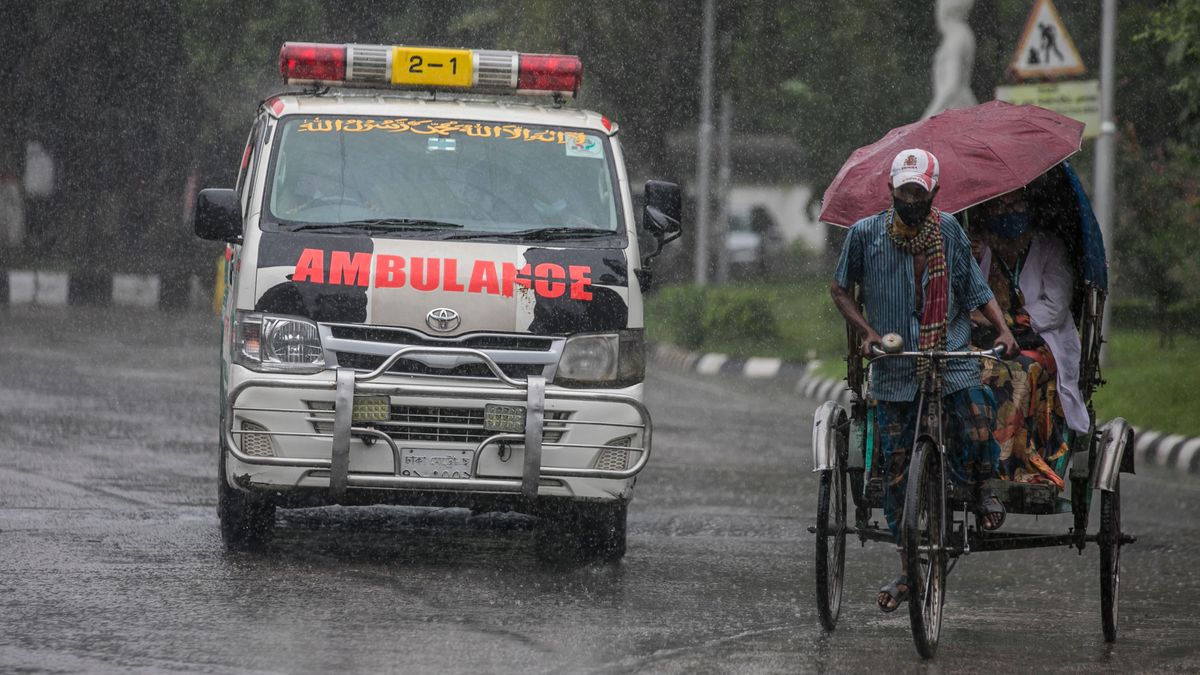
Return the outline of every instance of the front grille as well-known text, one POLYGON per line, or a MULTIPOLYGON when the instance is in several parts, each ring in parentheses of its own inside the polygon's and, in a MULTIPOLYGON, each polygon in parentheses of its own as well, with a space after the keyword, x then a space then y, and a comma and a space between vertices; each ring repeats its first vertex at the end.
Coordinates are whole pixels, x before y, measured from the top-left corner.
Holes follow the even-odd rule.
MULTIPOLYGON (((409 359, 399 359, 387 372, 415 375, 486 378, 495 379, 494 375, 488 366, 482 363, 468 363, 449 368, 437 368, 409 359)), ((385 361, 387 357, 347 352, 334 352, 339 366, 368 371, 376 369, 385 361)), ((545 366, 541 364, 507 364, 497 364, 505 374, 516 379, 524 379, 531 375, 543 375, 545 366)))
POLYGON ((416 441, 477 443, 492 434, 483 428, 483 409, 439 407, 404 406, 392 406, 389 421, 378 425, 395 440, 416 441))
MULTIPOLYGON (((391 405, 388 421, 360 424, 378 429, 397 441, 470 443, 476 444, 495 433, 484 429, 482 408, 466 408, 458 407, 391 405)), ((570 411, 544 411, 543 443, 554 443, 561 440, 566 430, 565 422, 574 414, 570 411)), ((332 404, 324 401, 307 401, 308 407, 321 418, 311 420, 315 433, 328 434, 333 433, 332 404)))
POLYGON ((408 330, 339 325, 329 327, 332 338, 391 344, 402 346, 457 347, 485 350, 501 350, 546 352, 552 349, 553 339, 531 336, 503 335, 475 335, 452 340, 440 340, 427 338, 408 330))

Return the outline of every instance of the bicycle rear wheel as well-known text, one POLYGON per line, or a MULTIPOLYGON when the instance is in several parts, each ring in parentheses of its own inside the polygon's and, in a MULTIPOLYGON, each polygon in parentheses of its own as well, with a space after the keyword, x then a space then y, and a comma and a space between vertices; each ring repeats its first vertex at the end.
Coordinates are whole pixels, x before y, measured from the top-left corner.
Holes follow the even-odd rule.
POLYGON ((827 631, 834 631, 839 616, 844 574, 846 527, 846 472, 839 466, 821 472, 820 478, 816 532, 816 564, 815 568, 817 609, 821 625, 827 631))
POLYGON ((940 634, 945 588, 946 553, 945 548, 946 529, 944 520, 945 508, 943 491, 944 481, 942 459, 936 447, 930 441, 920 441, 911 458, 903 519, 903 547, 909 584, 909 608, 911 628, 916 649, 923 658, 932 658, 936 652, 940 634))

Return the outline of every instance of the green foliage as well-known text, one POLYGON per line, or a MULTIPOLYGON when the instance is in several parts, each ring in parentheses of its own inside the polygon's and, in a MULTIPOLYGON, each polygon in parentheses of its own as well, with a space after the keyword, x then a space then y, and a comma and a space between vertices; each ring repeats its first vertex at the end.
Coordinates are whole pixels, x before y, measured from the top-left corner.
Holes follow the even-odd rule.
POLYGON ((1150 40, 1166 49, 1166 64, 1170 67, 1171 90, 1184 96, 1184 103, 1179 120, 1186 125, 1191 141, 1200 140, 1200 0, 1174 0, 1167 5, 1156 10, 1150 15, 1148 25, 1136 38, 1150 40))
POLYGON ((1156 319, 1153 323, 1167 341, 1177 324, 1172 318, 1172 307, 1187 298, 1195 296, 1195 289, 1200 286, 1200 270, 1195 263, 1200 256, 1200 183, 1197 177, 1200 160, 1192 149, 1177 145, 1159 149, 1147 148, 1138 145, 1136 137, 1130 134, 1123 142, 1118 155, 1118 171, 1124 178, 1124 199, 1118 204, 1115 237, 1109 248, 1113 252, 1114 286, 1123 298, 1141 297, 1151 301, 1156 319))
POLYGON ((702 318, 703 332, 706 338, 719 342, 727 342, 741 339, 746 336, 761 342, 774 341, 778 336, 778 322, 771 305, 755 288, 732 288, 704 294, 702 318))
POLYGON ((826 282, 811 280, 792 283, 739 284, 703 287, 676 285, 664 287, 646 301, 646 322, 649 339, 677 344, 692 350, 720 352, 740 357, 753 356, 778 356, 790 361, 802 362, 816 355, 826 358, 837 358, 845 348, 844 325, 829 299, 826 282))
POLYGON ((1200 340, 1193 338, 1177 338, 1177 350, 1161 350, 1158 336, 1149 331, 1117 330, 1109 342, 1109 363, 1101 373, 1107 383, 1092 396, 1098 420, 1121 416, 1138 426, 1166 432, 1200 436, 1200 418, 1195 413, 1195 387, 1200 378, 1200 363, 1194 356, 1200 348, 1200 340))

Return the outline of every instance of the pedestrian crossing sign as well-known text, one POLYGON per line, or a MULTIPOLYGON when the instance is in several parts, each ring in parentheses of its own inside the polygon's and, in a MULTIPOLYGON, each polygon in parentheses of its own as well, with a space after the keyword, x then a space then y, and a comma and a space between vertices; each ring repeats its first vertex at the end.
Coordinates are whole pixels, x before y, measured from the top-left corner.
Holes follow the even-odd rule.
POLYGON ((1010 68, 1019 79, 1037 79, 1056 78, 1084 74, 1086 68, 1052 0, 1037 0, 1027 20, 1023 33, 1013 57, 1010 68))

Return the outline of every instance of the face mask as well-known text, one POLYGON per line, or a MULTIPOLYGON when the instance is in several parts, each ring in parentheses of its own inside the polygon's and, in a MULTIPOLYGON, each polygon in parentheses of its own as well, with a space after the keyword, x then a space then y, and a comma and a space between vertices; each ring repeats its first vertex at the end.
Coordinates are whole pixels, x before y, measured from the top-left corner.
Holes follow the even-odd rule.
POLYGON ((1028 212, 1010 212, 1005 214, 988 216, 983 221, 985 226, 998 237, 1005 240, 1014 240, 1020 237, 1029 226, 1030 221, 1028 212))
POLYGON ((904 224, 910 227, 919 227, 924 221, 930 213, 932 205, 932 200, 913 202, 905 202, 898 199, 894 198, 893 203, 896 213, 900 217, 904 224))

